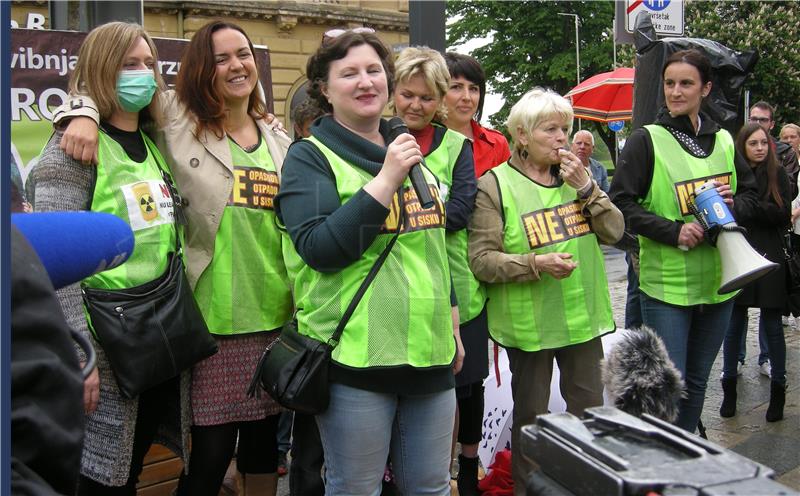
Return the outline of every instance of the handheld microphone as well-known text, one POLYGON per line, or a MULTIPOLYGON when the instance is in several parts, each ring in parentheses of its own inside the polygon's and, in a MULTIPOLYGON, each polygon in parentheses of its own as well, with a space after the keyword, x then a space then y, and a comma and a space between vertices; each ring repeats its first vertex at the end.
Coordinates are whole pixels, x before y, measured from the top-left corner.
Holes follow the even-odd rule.
MULTIPOLYGON (((419 163, 411 167, 408 175, 420 203, 423 209, 431 208, 435 203, 419 163)), ((399 117, 393 117, 388 121, 389 127, 389 143, 393 142, 400 134, 408 133, 409 131, 403 120, 399 117)))
POLYGON ((81 280, 94 274, 119 266, 127 260, 134 248, 134 235, 128 224, 121 219, 108 213, 88 212, 49 212, 45 213, 26 213, 12 214, 11 221, 27 239, 41 260, 54 287, 58 289, 81 280))

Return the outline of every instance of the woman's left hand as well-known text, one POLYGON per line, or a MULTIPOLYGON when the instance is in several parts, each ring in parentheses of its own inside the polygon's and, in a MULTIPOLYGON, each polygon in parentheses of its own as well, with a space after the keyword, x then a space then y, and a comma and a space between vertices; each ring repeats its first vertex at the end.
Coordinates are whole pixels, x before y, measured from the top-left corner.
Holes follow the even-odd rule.
POLYGON ((591 180, 587 169, 576 155, 567 150, 559 150, 559 155, 561 159, 560 166, 560 170, 559 174, 565 182, 574 189, 579 190, 586 187, 591 180))
POLYGON ((459 321, 460 319, 457 306, 451 308, 451 314, 453 321, 454 336, 456 344, 456 353, 454 358, 453 369, 454 375, 459 373, 462 369, 465 356, 465 350, 460 335, 460 328, 459 321))
POLYGON ((717 191, 720 195, 728 207, 732 207, 734 203, 733 196, 733 192, 729 184, 723 184, 718 181, 714 181, 715 186, 717 191))

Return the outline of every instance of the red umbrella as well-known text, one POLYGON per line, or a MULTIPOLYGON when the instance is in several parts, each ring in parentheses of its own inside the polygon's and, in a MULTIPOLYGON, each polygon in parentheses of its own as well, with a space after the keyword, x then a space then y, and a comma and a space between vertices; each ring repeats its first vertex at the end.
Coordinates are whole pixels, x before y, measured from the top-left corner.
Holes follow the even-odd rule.
POLYGON ((587 79, 574 88, 565 95, 572 103, 575 117, 594 121, 605 122, 617 120, 630 120, 632 116, 632 99, 634 76, 634 68, 619 68, 613 71, 598 74, 587 79))

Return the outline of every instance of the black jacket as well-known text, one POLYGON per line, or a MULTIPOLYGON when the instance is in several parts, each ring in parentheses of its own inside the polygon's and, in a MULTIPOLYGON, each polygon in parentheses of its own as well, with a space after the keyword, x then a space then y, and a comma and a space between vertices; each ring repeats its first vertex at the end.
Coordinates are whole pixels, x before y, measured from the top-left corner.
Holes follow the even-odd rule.
MULTIPOLYGON (((625 216, 626 224, 631 231, 667 245, 677 246, 682 222, 670 220, 648 211, 638 202, 647 196, 653 178, 654 162, 653 142, 646 128, 639 128, 630 135, 621 153, 613 179, 609 196, 625 216)), ((733 213, 738 222, 750 219, 755 215, 758 200, 755 180, 747 162, 737 153, 735 157, 737 184, 733 213)), ((671 117, 664 107, 657 117, 656 124, 673 127, 695 138, 698 145, 708 153, 712 152, 716 141, 715 135, 720 128, 707 114, 701 113, 701 127, 696 135, 688 116, 671 117)))
POLYGON ((783 206, 777 204, 768 190, 768 179, 765 165, 753 170, 758 186, 758 202, 756 208, 756 218, 741 222, 741 225, 748 230, 746 238, 757 252, 772 261, 780 264, 780 268, 746 286, 736 298, 735 304, 749 307, 762 308, 784 309, 787 303, 786 278, 783 251, 783 235, 788 230, 791 214, 791 204, 792 198, 789 178, 782 167, 778 169, 778 187, 783 206))

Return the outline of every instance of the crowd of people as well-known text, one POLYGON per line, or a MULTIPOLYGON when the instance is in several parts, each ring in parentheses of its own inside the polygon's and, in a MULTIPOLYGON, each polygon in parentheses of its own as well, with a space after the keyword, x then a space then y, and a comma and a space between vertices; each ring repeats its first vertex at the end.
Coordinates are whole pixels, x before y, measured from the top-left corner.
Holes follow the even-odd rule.
POLYGON ((592 156, 594 136, 586 130, 571 134, 574 115, 569 101, 551 90, 532 88, 512 106, 504 134, 480 125, 487 78, 474 57, 409 46, 395 56, 371 29, 330 30, 307 62, 308 100, 292 111, 294 142, 265 107, 252 42, 238 25, 214 20, 195 32, 183 56, 175 89, 167 89, 158 72, 158 55, 150 37, 139 25, 117 22, 95 28, 84 41, 70 83, 70 100, 54 113, 56 130, 27 179, 26 191, 33 211, 88 210, 111 213, 131 224, 137 245, 128 262, 56 292, 69 325, 93 340, 98 356, 96 369, 83 381, 84 431, 76 493, 84 495, 134 495, 147 450, 158 441, 184 458, 177 495, 218 495, 233 455, 245 495, 274 495, 291 436, 290 488, 293 495, 379 495, 387 477, 401 494, 450 495, 451 462, 458 452, 457 488, 462 496, 478 495, 478 468, 490 339, 508 350, 513 401, 512 468, 515 494, 525 494, 525 478, 534 467, 520 455, 520 428, 547 411, 554 359, 560 370, 560 389, 571 414, 603 403, 601 336, 615 331, 601 244, 613 245, 633 233, 640 248, 631 257, 642 323, 654 329, 687 386, 675 425, 693 433, 698 426, 711 367, 722 347, 724 360, 722 417, 736 414, 737 366, 749 308, 760 308, 760 330, 772 369, 768 421, 782 420, 786 386, 786 354, 781 317, 788 305, 782 243, 791 223, 800 236, 798 185, 800 127, 787 123, 773 141, 774 109, 763 101, 754 105, 736 141, 701 109, 712 85, 709 59, 694 49, 670 55, 662 70, 665 105, 654 123, 631 133, 612 178, 592 156), (170 255, 182 256, 194 296, 219 352, 131 399, 120 393, 112 369, 84 311, 80 287, 122 289, 154 281, 164 270, 170 255), (295 318, 299 334, 326 343, 387 244, 391 249, 349 320, 330 358, 330 406, 317 416, 286 412, 266 393, 248 398, 246 391, 262 353, 277 338, 284 323, 295 318), (711 180, 754 247, 782 268, 736 293, 720 295, 721 259, 700 223, 675 194, 676 184, 695 185, 711 180), (155 206, 155 214, 137 202, 143 188, 173 187, 183 201, 155 206), (434 206, 423 208, 407 175, 419 165, 434 206), (388 108, 404 121, 408 131, 395 136, 384 116, 388 108))

